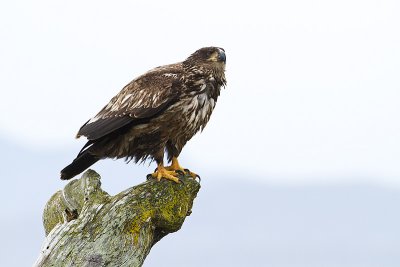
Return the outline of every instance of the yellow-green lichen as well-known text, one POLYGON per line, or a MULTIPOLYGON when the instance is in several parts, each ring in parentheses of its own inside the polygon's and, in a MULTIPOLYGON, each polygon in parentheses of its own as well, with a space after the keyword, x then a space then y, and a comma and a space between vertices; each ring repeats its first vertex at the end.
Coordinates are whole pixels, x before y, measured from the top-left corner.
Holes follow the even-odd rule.
POLYGON ((94 172, 87 172, 77 181, 69 183, 63 191, 59 191, 51 198, 46 206, 43 218, 47 233, 57 224, 66 220, 65 208, 70 212, 76 209, 79 216, 70 222, 60 225, 61 231, 52 231, 48 235, 43 256, 37 261, 43 263, 37 266, 86 266, 90 263, 95 262, 102 266, 112 262, 113 266, 140 266, 153 245, 166 235, 180 229, 201 185, 191 178, 181 177, 185 182, 178 184, 163 179, 159 182, 154 180, 148 181, 124 191, 114 196, 110 196, 100 188, 100 177, 94 172))
POLYGON ((144 209, 139 213, 137 213, 135 217, 129 230, 133 237, 134 244, 137 245, 140 236, 140 232, 143 227, 143 224, 147 223, 151 223, 151 219, 153 218, 154 214, 154 210, 148 209, 150 210, 146 210, 144 209))

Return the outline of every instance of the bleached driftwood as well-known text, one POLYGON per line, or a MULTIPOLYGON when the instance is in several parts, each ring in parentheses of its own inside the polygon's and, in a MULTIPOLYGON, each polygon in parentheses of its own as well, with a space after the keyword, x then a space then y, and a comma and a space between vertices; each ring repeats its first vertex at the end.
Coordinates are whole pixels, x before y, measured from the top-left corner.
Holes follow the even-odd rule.
POLYGON ((68 183, 64 188, 53 195, 46 205, 43 216, 43 221, 46 234, 46 238, 35 266, 141 266, 153 245, 166 235, 180 229, 185 219, 191 212, 192 205, 200 186, 198 182, 188 177, 181 177, 183 182, 179 184, 163 179, 159 182, 153 179, 119 193, 115 196, 111 196, 101 189, 100 176, 92 170, 87 170, 82 177, 68 183))

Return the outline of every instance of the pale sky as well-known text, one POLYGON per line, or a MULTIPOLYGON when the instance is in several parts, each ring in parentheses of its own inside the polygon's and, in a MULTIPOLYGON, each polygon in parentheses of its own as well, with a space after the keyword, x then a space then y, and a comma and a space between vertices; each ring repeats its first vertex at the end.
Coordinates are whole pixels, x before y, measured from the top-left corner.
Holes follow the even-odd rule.
POLYGON ((0 136, 33 149, 78 149, 84 144, 84 140, 76 141, 74 135, 82 124, 101 109, 124 85, 137 76, 154 67, 183 60, 198 48, 205 46, 220 46, 226 50, 228 84, 218 101, 216 109, 203 133, 192 139, 184 149, 182 155, 183 161, 195 163, 198 170, 205 167, 256 176, 269 181, 312 182, 365 179, 389 185, 400 185, 400 78, 400 1, 394 1, 227 1, 141 1, 51 1, 4 1, 0 3, 0 84, 2 99, 0 107, 0 136))
MULTIPOLYGON (((277 266, 299 265, 311 266, 398 266, 399 217, 395 210, 399 202, 400 174, 400 1, 374 0, 299 1, 293 0, 269 1, 178 1, 30 0, 0 1, 0 126, 1 162, 0 175, 5 189, 1 195, 5 204, 1 225, 5 254, 0 260, 0 266, 29 265, 36 259, 43 236, 40 214, 50 195, 67 184, 58 179, 59 170, 70 162, 86 141, 73 138, 80 126, 99 111, 124 85, 151 68, 183 60, 202 46, 218 46, 226 49, 228 86, 222 92, 210 121, 204 131, 188 142, 181 155, 182 165, 202 175, 202 188, 196 200, 193 215, 188 218, 183 228, 155 246, 146 262, 147 266, 188 266, 188 262, 241 265, 251 259, 255 265, 264 262, 277 266), (237 218, 237 210, 246 209, 252 216, 237 218), (34 231, 20 231, 29 224, 34 231), (250 231, 236 231, 247 225, 250 231), (176 249, 183 252, 176 257, 176 249), (216 242, 210 247, 210 238, 216 242)), ((121 161, 104 160, 92 167, 102 175, 103 189, 112 194, 144 181, 146 174, 154 170, 155 165, 126 165, 121 161)))

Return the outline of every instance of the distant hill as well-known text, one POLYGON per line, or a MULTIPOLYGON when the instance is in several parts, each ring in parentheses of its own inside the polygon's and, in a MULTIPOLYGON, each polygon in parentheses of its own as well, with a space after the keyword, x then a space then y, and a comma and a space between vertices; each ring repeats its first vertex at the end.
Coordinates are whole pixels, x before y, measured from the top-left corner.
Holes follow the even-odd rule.
MULTIPOLYGON (((324 266, 380 266, 391 267, 400 266, 400 216, 398 212, 400 201, 399 191, 370 185, 300 186, 279 186, 269 185, 239 177, 217 177, 212 170, 207 170, 203 175, 202 187, 194 204, 192 216, 188 217, 181 230, 168 236, 155 246, 145 262, 144 266, 193 266, 272 266, 276 267, 297 266, 317 267, 324 266)), ((39 253, 41 243, 44 239, 41 217, 43 206, 52 194, 66 183, 58 180, 58 170, 74 156, 77 151, 36 151, 27 149, 0 138, 2 150, 1 176, 2 186, 1 198, 2 208, 0 226, 3 247, 1 251, 9 251, 0 258, 0 266, 31 266, 39 253)), ((130 166, 118 161, 107 161, 94 167, 103 177, 103 187, 112 194, 143 181, 145 172, 152 169, 146 166, 130 166)))

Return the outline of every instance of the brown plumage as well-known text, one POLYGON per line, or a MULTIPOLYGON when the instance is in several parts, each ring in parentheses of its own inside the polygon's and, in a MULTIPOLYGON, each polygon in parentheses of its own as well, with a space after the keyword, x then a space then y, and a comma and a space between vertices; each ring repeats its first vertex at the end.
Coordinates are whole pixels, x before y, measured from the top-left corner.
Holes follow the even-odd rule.
MULTIPOLYGON (((159 166, 153 176, 159 180, 163 177, 178 182, 175 171, 188 171, 180 166, 177 159, 183 147, 199 130, 204 128, 207 123, 214 108, 222 86, 226 85, 225 74, 225 53, 222 48, 214 47, 206 47, 198 50, 184 61, 179 63, 158 67, 133 80, 127 85, 95 116, 86 122, 79 130, 77 137, 84 136, 89 140, 73 162, 61 171, 61 179, 69 179, 80 173, 100 159, 109 158, 123 158, 137 162, 148 159, 155 160, 159 166), (168 152, 168 160, 172 162, 171 166, 165 168, 163 164, 164 151, 168 152)), ((197 175, 189 171, 192 176, 197 175)))

